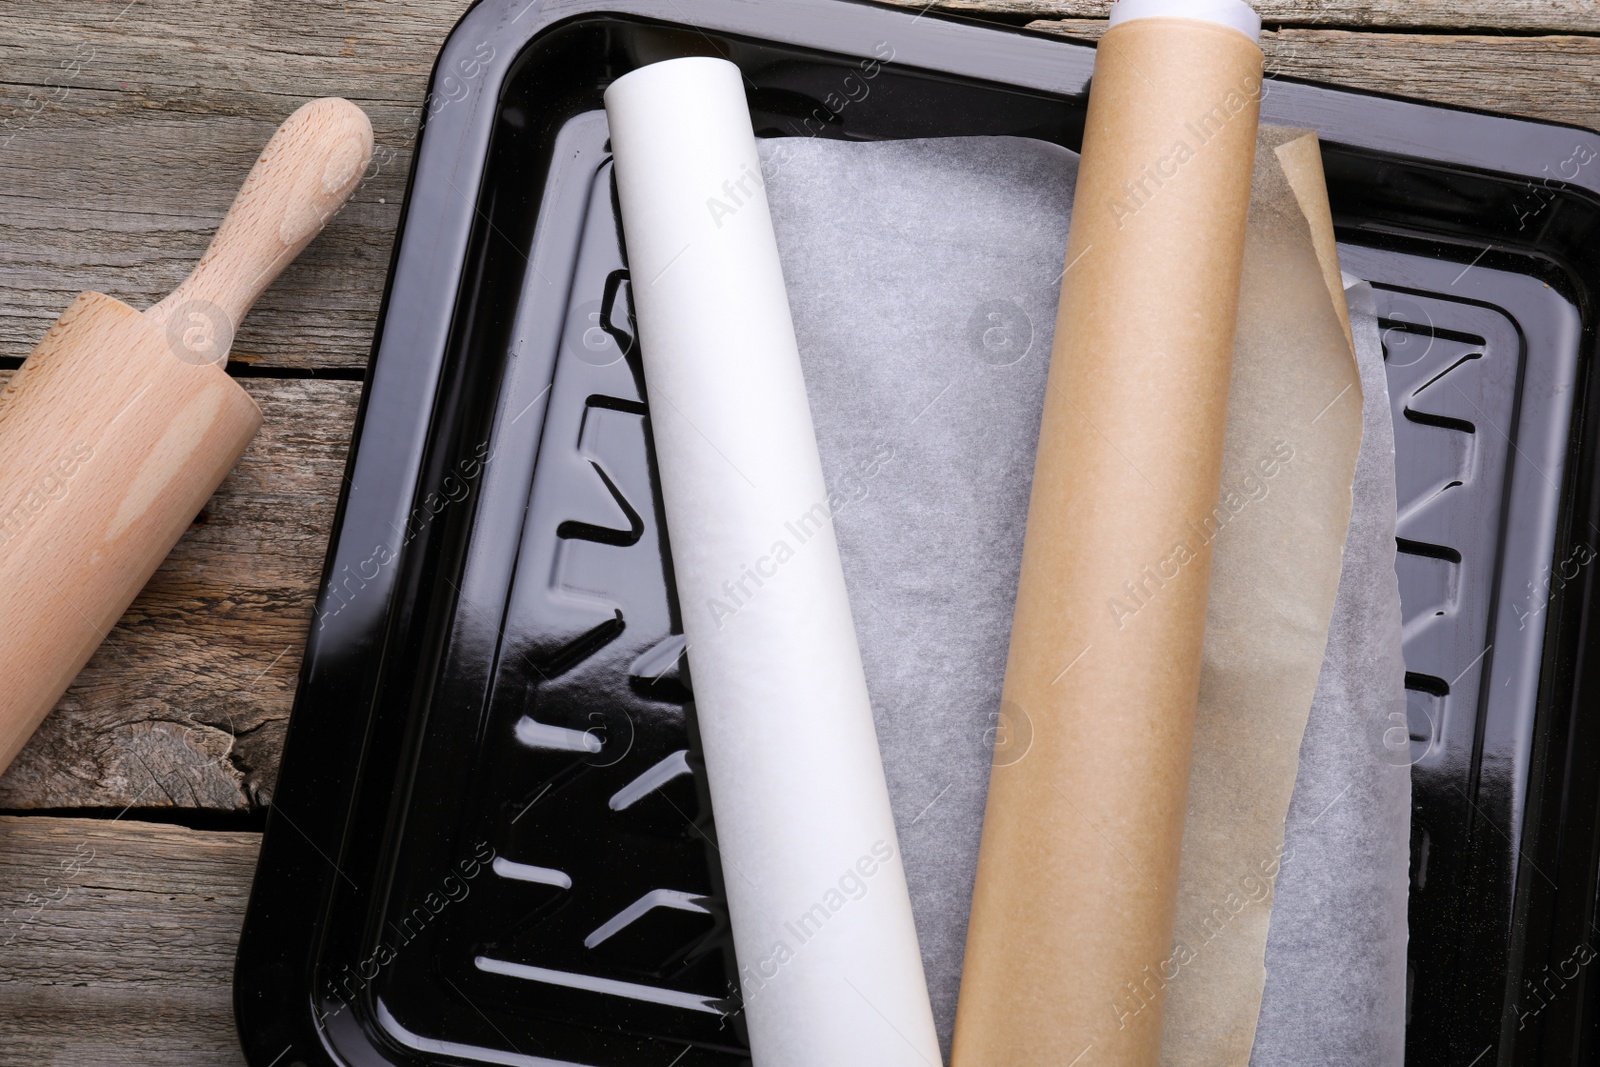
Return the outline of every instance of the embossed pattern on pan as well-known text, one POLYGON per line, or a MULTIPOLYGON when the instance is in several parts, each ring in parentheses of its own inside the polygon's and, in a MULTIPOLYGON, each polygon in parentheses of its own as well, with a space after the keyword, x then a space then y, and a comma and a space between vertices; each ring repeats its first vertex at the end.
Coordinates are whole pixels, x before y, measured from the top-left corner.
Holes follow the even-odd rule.
MULTIPOLYGON (((238 963, 235 1011, 251 1063, 426 1063, 736 1064, 745 1061, 709 805, 696 766, 692 700, 673 634, 678 632, 608 176, 600 94, 611 79, 646 61, 694 52, 727 54, 746 73, 758 135, 869 138, 1015 133, 1077 147, 1092 50, 1071 42, 842 0, 773 0, 757 16, 741 3, 484 0, 465 17, 440 56, 434 86, 452 97, 422 132, 357 436, 238 963), (482 60, 489 42, 495 58, 462 98, 454 64, 482 60)), ((1600 735, 1581 715, 1590 652, 1580 638, 1594 568, 1573 564, 1594 541, 1592 398, 1587 372, 1600 271, 1600 165, 1559 171, 1591 133, 1279 81, 1263 99, 1264 121, 1319 128, 1346 269, 1377 282, 1387 323, 1403 491, 1417 507, 1401 520, 1402 576, 1414 704, 1408 744, 1418 802, 1413 874, 1409 1058, 1416 1064, 1470 1062, 1487 1048, 1567 1063, 1585 1051, 1595 992, 1578 980, 1517 1028, 1519 979, 1562 964, 1594 920, 1600 735)))

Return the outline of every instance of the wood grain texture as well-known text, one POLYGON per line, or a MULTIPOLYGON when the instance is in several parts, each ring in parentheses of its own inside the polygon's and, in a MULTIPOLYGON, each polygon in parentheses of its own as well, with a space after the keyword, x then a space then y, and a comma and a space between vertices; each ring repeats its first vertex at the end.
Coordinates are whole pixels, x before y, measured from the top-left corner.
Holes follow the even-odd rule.
POLYGON ((53 0, 46 4, 0 4, 0 356, 23 357, 78 292, 93 288, 143 308, 171 292, 199 258, 268 136, 297 106, 316 96, 344 96, 368 111, 379 147, 354 200, 263 297, 237 334, 234 359, 282 367, 360 367, 367 358, 429 71, 440 46, 468 0, 353 0, 337 4, 298 0, 242 5, 226 0, 53 0))
POLYGON ((231 966, 259 845, 259 834, 197 831, 148 823, 40 817, 0 817, 0 1021, 0 1064, 70 1064, 74 1067, 126 1067, 130 1064, 160 1064, 164 1067, 232 1067, 243 1064, 231 1013, 231 966))
MULTIPOLYGON (((1498 33, 1554 32, 1577 33, 1600 32, 1600 8, 1590 0, 1527 0, 1515 4, 1498 0, 1250 0, 1268 26, 1301 25, 1348 28, 1406 28, 1483 29, 1498 33)), ((931 6, 948 11, 1014 18, 1107 18, 1113 0, 938 0, 931 6)), ((917 8, 928 6, 928 0, 885 0, 890 3, 917 8)))
POLYGON ((0 781, 0 809, 166 807, 243 810, 270 797, 360 390, 357 383, 310 380, 247 380, 242 384, 263 410, 263 427, 243 458, 0 781))
MULTIPOLYGON (((1600 129, 1600 37, 1573 35, 1520 37, 1462 34, 1357 33, 1339 30, 1286 29, 1262 33, 1267 73, 1320 81, 1454 105, 1600 129)), ((1093 41, 1106 29, 1104 20, 1075 19, 1032 22, 1027 28, 1093 41)))

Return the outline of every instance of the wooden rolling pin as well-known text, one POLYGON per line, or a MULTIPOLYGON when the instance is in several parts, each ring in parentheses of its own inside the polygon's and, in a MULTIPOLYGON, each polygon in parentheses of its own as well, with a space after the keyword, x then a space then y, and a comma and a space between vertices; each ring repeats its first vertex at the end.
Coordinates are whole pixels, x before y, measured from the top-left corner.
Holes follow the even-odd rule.
POLYGON ((172 294, 143 313, 102 293, 84 292, 67 308, 0 395, 0 772, 8 766, 236 462, 262 422, 257 404, 224 370, 236 326, 260 294, 349 198, 369 162, 373 143, 370 123, 358 106, 328 97, 303 105, 277 130, 253 168, 199 264, 172 294))

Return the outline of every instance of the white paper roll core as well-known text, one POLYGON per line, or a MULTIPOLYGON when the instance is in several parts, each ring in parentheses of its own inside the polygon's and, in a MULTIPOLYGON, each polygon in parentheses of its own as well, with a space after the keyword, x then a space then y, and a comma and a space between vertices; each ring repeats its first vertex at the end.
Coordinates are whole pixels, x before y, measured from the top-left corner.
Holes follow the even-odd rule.
POLYGON ((738 67, 717 58, 685 58, 645 66, 616 80, 605 94, 655 449, 755 1067, 924 1067, 941 1062, 922 964, 753 131, 738 67))
POLYGON ((1261 21, 1255 10, 1241 0, 1116 0, 1111 9, 1108 27, 1139 18, 1162 17, 1179 17, 1213 22, 1237 30, 1254 42, 1259 42, 1261 21))

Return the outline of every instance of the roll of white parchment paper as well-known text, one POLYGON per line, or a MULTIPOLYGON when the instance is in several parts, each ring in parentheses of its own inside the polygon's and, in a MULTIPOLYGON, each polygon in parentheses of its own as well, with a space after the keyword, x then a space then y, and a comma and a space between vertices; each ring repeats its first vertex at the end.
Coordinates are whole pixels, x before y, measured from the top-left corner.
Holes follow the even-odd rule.
POLYGON ((941 1062, 917 939, 752 127, 739 69, 722 60, 690 57, 644 67, 615 81, 605 93, 654 441, 755 1067, 923 1067, 941 1062))

